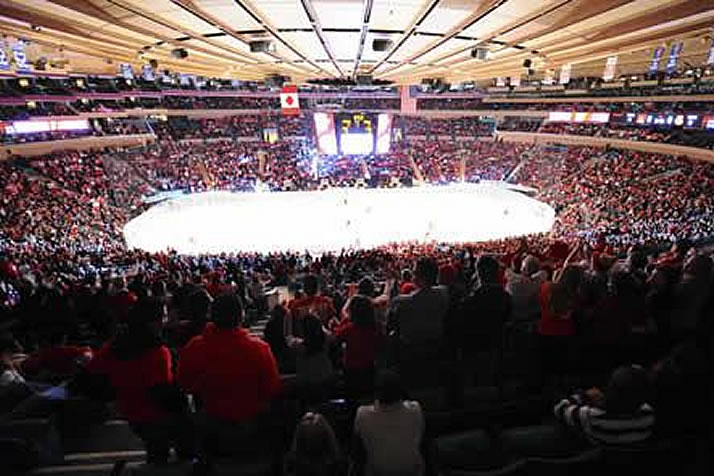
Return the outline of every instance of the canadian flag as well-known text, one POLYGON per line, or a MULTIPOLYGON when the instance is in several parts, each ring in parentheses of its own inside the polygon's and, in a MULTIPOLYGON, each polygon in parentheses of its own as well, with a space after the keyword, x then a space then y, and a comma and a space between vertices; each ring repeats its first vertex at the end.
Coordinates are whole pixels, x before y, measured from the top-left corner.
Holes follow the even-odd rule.
POLYGON ((282 111, 284 115, 299 115, 300 113, 298 94, 297 87, 298 86, 293 85, 289 86, 283 86, 280 97, 281 101, 281 105, 282 111))

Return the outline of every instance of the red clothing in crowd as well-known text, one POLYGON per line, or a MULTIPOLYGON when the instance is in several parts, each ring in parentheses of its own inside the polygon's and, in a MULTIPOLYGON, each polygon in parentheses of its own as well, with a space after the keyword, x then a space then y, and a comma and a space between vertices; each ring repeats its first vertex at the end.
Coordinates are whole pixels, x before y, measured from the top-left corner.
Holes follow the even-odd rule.
POLYGON ((412 282, 405 282, 401 284, 400 288, 399 293, 403 295, 411 294, 417 290, 417 286, 412 282))
POLYGON ((49 348, 32 355, 23 362, 23 370, 29 374, 36 374, 43 371, 46 371, 56 375, 68 375, 77 371, 81 363, 92 359, 92 350, 90 347, 70 346, 57 346, 49 348))
POLYGON ((254 417, 266 410, 271 400, 280 391, 281 383, 276 362, 268 344, 253 336, 243 329, 225 330, 210 326, 203 335, 195 337, 188 343, 181 353, 177 371, 178 382, 187 392, 196 394, 204 400, 206 412, 209 416, 232 421, 243 421, 254 417))
POLYGON ((88 365, 88 369, 91 373, 107 375, 117 394, 118 407, 122 415, 131 422, 154 422, 166 420, 170 415, 155 402, 149 393, 149 389, 160 384, 170 384, 173 380, 171 368, 171 355, 168 347, 162 346, 150 349, 134 359, 121 360, 116 357, 112 349, 112 341, 103 346, 94 358, 88 365))
POLYGON ((285 329, 286 335, 294 335, 301 336, 301 330, 299 325, 294 324, 309 314, 314 314, 322 321, 324 325, 328 325, 331 319, 336 318, 336 311, 332 299, 324 296, 306 296, 301 298, 295 299, 288 303, 288 316, 285 323, 285 329))
POLYGON ((359 370, 369 368, 374 365, 383 336, 379 330, 356 326, 350 321, 346 321, 335 331, 335 335, 338 340, 347 343, 343 357, 344 367, 349 370, 359 370))
POLYGON ((546 336, 569 336, 574 335, 575 331, 574 323, 570 312, 560 316, 556 316, 551 309, 550 302, 552 294, 552 282, 545 282, 541 287, 540 293, 541 309, 541 317, 538 330, 539 334, 546 336))

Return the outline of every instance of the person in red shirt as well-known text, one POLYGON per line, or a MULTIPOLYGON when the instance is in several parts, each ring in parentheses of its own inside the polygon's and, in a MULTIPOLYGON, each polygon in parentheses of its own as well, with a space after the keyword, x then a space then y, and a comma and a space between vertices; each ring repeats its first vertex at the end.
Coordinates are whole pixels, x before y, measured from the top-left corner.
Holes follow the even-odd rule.
POLYGON ((410 294, 414 292, 418 289, 416 285, 413 281, 412 270, 406 269, 401 272, 401 279, 402 281, 399 288, 399 294, 405 295, 410 294))
POLYGON ((371 394, 372 386, 375 376, 375 364, 384 339, 383 331, 377 323, 374 307, 371 298, 361 295, 356 295, 351 298, 348 309, 349 319, 344 322, 336 329, 334 334, 338 342, 344 343, 343 362, 346 386, 348 395, 353 398, 358 398, 359 396, 371 394))
POLYGON ((543 365, 546 371, 566 371, 573 364, 575 344, 575 313, 579 310, 581 302, 580 295, 581 285, 584 278, 584 271, 580 266, 572 265, 566 265, 553 282, 549 281, 542 284, 540 296, 541 300, 541 316, 538 328, 538 332, 541 344, 543 365))
POLYGON ((304 278, 303 285, 305 296, 288 302, 288 317, 285 321, 286 325, 285 330, 286 336, 302 337, 302 318, 311 314, 316 316, 320 319, 324 326, 328 326, 331 320, 336 317, 336 311, 332 299, 325 296, 318 295, 318 280, 316 276, 311 274, 304 278))
MULTIPOLYGON (((128 314, 126 330, 122 332, 103 346, 88 365, 87 370, 92 374, 105 375, 114 390, 120 412, 128 421, 135 432, 145 443, 147 455, 147 462, 151 464, 167 463, 171 443, 179 434, 176 421, 171 410, 172 406, 163 396, 167 395, 173 382, 171 355, 169 349, 161 343, 159 336, 160 328, 166 312, 164 303, 158 299, 146 298, 137 303, 128 314)), ((184 448, 176 448, 181 455, 184 448)))
POLYGON ((243 318, 243 305, 239 297, 232 293, 218 296, 212 304, 213 325, 207 325, 203 334, 193 338, 181 352, 177 370, 177 381, 185 391, 201 398, 204 405, 204 417, 202 427, 201 453, 198 463, 205 471, 209 471, 222 440, 230 437, 233 448, 245 448, 236 439, 244 438, 243 444, 255 439, 255 428, 259 418, 269 407, 271 400, 279 394, 281 383, 276 362, 268 344, 250 334, 247 330, 240 328, 243 318))
POLYGON ((86 363, 92 359, 93 353, 91 347, 81 346, 66 345, 67 334, 64 332, 56 332, 51 335, 47 347, 33 354, 22 363, 23 371, 28 375, 38 376, 41 375, 48 378, 65 377, 76 374, 86 363))

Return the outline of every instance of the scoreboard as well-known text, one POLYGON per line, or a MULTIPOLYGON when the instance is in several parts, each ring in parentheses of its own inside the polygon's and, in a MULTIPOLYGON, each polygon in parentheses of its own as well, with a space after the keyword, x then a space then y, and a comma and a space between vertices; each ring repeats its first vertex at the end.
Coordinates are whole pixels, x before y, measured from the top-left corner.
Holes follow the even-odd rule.
POLYGON ((342 134, 365 133, 371 134, 373 131, 373 118, 363 113, 354 113, 345 115, 343 114, 339 116, 340 126, 342 134))
POLYGON ((353 112, 345 112, 329 113, 319 112, 314 114, 315 126, 319 153, 330 155, 340 154, 345 155, 362 155, 383 154, 389 151, 391 139, 391 115, 383 113, 353 112))

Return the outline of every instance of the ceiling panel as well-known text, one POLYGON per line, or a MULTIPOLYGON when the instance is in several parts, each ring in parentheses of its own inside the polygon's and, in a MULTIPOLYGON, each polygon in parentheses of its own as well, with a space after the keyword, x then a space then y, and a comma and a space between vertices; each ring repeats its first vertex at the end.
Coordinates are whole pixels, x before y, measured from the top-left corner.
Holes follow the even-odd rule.
POLYGON ((391 58, 392 59, 398 61, 405 59, 432 42, 433 42, 434 38, 429 36, 415 34, 408 38, 404 43, 391 58))
POLYGON ((426 0, 374 0, 372 14, 370 22, 370 29, 379 30, 393 31, 397 30, 402 31, 408 28, 423 6, 426 0))
POLYGON ((125 0, 127 4, 130 4, 139 10, 153 13, 159 19, 165 19, 181 28, 188 29, 199 34, 206 34, 219 33, 220 31, 209 23, 202 20, 196 16, 176 5, 169 0, 125 0))
POLYGON ((447 1, 439 3, 437 7, 429 14, 423 23, 419 27, 417 31, 435 33, 445 33, 452 28, 464 20, 482 2, 476 1, 447 1))
POLYGON ((329 44, 335 58, 335 59, 340 60, 346 59, 355 60, 358 50, 360 37, 360 33, 332 32, 323 32, 324 36, 329 44))
MULTIPOLYGON (((261 29, 260 24, 255 20, 232 0, 194 0, 194 3, 198 5, 200 9, 218 18, 235 31, 247 31, 261 29)), ((273 2, 264 2, 267 3, 275 3, 273 2)))
POLYGON ((327 59, 327 55, 322 45, 317 36, 314 32, 289 32, 281 33, 282 37, 307 57, 311 59, 327 59))
POLYGON ((269 19, 272 26, 280 29, 299 28, 310 28, 311 26, 308 17, 303 8, 300 0, 261 0, 254 3, 255 7, 262 13, 264 17, 269 19))
POLYGON ((358 29, 362 27, 363 13, 363 2, 360 0, 330 0, 326 1, 318 0, 311 0, 321 26, 323 28, 358 29))

